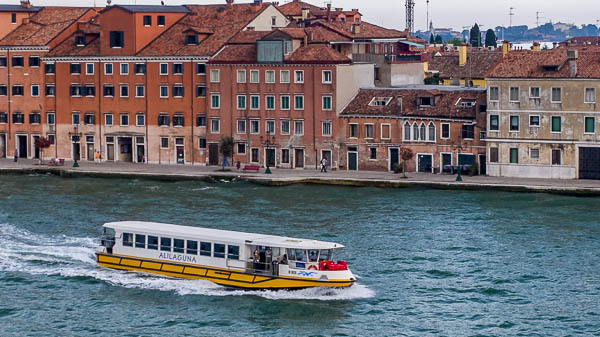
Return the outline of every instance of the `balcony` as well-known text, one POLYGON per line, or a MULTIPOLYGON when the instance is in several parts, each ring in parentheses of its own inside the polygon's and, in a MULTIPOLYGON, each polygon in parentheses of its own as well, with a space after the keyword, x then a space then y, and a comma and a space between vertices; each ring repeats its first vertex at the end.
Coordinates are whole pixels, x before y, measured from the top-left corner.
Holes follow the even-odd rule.
POLYGON ((356 54, 358 53, 353 53, 352 55, 352 59, 353 63, 375 63, 375 61, 374 54, 368 53, 356 54))

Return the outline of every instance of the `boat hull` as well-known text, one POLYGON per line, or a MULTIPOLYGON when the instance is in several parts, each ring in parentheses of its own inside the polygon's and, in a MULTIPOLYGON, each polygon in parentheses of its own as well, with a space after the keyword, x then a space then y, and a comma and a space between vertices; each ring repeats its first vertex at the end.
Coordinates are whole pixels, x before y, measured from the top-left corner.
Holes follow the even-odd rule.
POLYGON ((157 260, 146 259, 128 256, 114 255, 102 253, 96 253, 96 258, 98 265, 114 269, 146 272, 147 273, 156 274, 185 279, 201 279, 208 280, 217 284, 225 286, 248 289, 297 289, 317 287, 350 287, 354 282, 354 280, 330 280, 326 281, 315 279, 303 278, 281 277, 265 274, 258 274, 246 273, 238 270, 214 268, 214 267, 174 263, 157 260))

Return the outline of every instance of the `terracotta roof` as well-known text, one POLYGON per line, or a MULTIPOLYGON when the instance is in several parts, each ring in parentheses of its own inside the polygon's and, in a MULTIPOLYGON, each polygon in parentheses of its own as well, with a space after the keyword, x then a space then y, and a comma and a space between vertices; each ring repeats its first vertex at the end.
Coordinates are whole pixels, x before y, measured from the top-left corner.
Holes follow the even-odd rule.
POLYGON ((361 89, 356 96, 342 112, 341 116, 372 116, 409 117, 449 118, 472 119, 476 118, 477 109, 476 105, 485 103, 486 97, 486 89, 480 89, 438 86, 416 86, 411 87, 388 89, 361 89), (390 99, 388 104, 383 106, 369 106, 374 98, 385 98, 390 99), (433 106, 420 106, 419 99, 422 97, 431 97, 433 100, 433 106), (464 101, 474 101, 478 103, 472 107, 464 107, 460 105, 464 101), (401 103, 398 101, 401 96, 401 103))
POLYGON ((239 32, 227 42, 233 44, 248 44, 253 43, 271 33, 271 31, 259 31, 249 30, 245 30, 239 32))
POLYGON ((289 35, 291 38, 296 39, 304 39, 304 38, 306 35, 304 28, 279 28, 278 30, 283 32, 289 35))
POLYGON ((117 7, 133 13, 189 13, 189 10, 184 6, 173 5, 169 6, 155 5, 120 5, 116 4, 116 5, 105 7, 104 11, 117 7))
POLYGON ((559 43, 562 45, 600 45, 600 36, 580 36, 578 37, 574 37, 566 40, 562 42, 559 43))
POLYGON ((578 55, 576 63, 577 68, 576 73, 571 76, 571 68, 567 55, 568 51, 572 48, 558 48, 554 49, 535 51, 510 51, 495 68, 486 77, 493 78, 580 78, 600 79, 600 49, 596 48, 585 49, 583 48, 576 48, 578 55))
POLYGON ((158 37, 138 53, 139 56, 161 56, 165 55, 182 56, 212 56, 247 25, 258 15, 271 4, 264 3, 258 8, 252 4, 235 4, 231 7, 224 5, 185 5, 193 13, 185 17, 158 37), (183 32, 191 28, 200 29, 210 29, 215 33, 209 34, 202 39, 201 37, 198 45, 187 45, 184 40, 183 32))
POLYGON ((51 50, 46 56, 52 57, 75 56, 96 56, 100 54, 100 41, 99 34, 94 36, 89 40, 85 46, 76 46, 74 40, 75 33, 68 38, 63 41, 51 50))
POLYGON ((334 30, 327 28, 323 26, 317 25, 315 26, 311 26, 304 29, 308 33, 310 41, 313 43, 326 43, 334 41, 336 42, 343 41, 350 41, 351 39, 346 36, 339 33, 334 30))
POLYGON ((459 66, 459 54, 448 54, 440 56, 434 56, 429 59, 428 70, 438 70, 441 78, 454 78, 458 79, 475 78, 485 78, 487 73, 502 59, 502 54, 500 51, 496 52, 483 52, 469 52, 467 56, 467 62, 465 66, 459 66))
POLYGON ((278 7, 283 14, 287 16, 302 16, 302 9, 309 9, 309 14, 313 16, 322 16, 326 15, 327 9, 323 8, 304 2, 300 1, 293 1, 286 4, 282 5, 278 7))
POLYGON ((338 21, 326 22, 324 19, 317 22, 326 27, 330 28, 343 35, 350 38, 369 38, 373 39, 384 38, 406 38, 410 35, 405 31, 400 31, 393 29, 388 29, 363 21, 360 24, 360 32, 355 34, 352 30, 352 26, 355 24, 351 22, 342 22, 338 21))
POLYGON ((8 34, 0 41, 0 45, 7 46, 45 46, 61 32, 76 21, 80 17, 90 8, 78 7, 45 7, 31 17, 29 23, 24 23, 8 34))
MULTIPOLYGON (((289 64, 334 64, 351 63, 350 59, 334 50, 324 45, 311 45, 301 47, 285 58, 284 63, 289 64)), ((228 45, 217 55, 209 63, 218 64, 248 64, 257 63, 256 57, 257 53, 255 44, 249 44, 245 45, 228 45)))

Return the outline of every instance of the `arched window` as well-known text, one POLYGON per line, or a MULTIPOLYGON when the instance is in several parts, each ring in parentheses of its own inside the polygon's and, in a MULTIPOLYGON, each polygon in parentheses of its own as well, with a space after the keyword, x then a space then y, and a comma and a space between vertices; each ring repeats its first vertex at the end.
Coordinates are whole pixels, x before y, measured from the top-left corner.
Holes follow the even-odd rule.
POLYGON ((427 140, 426 135, 426 127, 424 123, 421 123, 420 130, 420 138, 422 141, 426 141, 427 140))
POLYGON ((410 141, 411 139, 411 127, 409 123, 410 122, 405 122, 404 127, 404 140, 406 141, 410 141))
POLYGON ((419 139, 419 128, 417 124, 415 123, 414 122, 413 129, 413 139, 414 141, 418 141, 419 139))
POLYGON ((434 142, 435 142, 436 138, 436 128, 434 123, 432 122, 430 122, 428 128, 428 140, 434 142))

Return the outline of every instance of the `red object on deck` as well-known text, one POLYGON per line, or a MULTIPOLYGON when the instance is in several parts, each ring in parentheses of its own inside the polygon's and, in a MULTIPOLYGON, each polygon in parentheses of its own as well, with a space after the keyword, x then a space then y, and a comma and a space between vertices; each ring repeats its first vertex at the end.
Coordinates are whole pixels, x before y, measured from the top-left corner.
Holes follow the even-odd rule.
POLYGON ((347 270, 347 262, 342 260, 338 260, 337 264, 333 261, 321 261, 319 270, 325 270, 336 271, 347 270))

